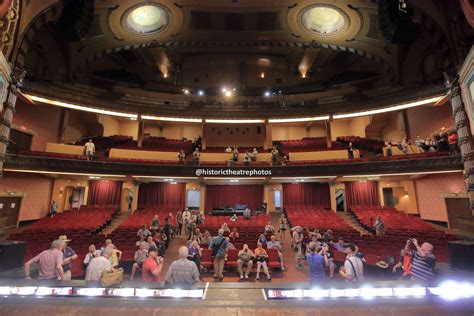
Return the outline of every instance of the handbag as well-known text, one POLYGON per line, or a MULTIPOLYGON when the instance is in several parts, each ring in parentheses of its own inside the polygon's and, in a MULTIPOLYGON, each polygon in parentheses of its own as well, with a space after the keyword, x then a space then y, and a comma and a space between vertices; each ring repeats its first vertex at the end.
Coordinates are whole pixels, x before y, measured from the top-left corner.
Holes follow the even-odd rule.
POLYGON ((107 270, 102 271, 100 278, 100 284, 105 287, 106 287, 118 284, 122 282, 123 278, 124 271, 122 267, 117 269, 113 269, 107 270))

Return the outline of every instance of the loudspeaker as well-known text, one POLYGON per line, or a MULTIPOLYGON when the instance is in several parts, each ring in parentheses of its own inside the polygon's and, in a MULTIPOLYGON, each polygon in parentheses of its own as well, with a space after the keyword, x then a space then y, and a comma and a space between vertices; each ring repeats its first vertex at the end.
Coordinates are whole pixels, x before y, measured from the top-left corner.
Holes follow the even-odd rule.
POLYGON ((8 241, 0 243, 0 269, 1 271, 19 268, 23 266, 24 261, 25 249, 25 242, 21 241, 8 241))
POLYGON ((448 248, 450 259, 451 264, 453 268, 463 269, 468 270, 474 270, 474 264, 473 266, 474 258, 474 241, 452 241, 448 243, 448 248))

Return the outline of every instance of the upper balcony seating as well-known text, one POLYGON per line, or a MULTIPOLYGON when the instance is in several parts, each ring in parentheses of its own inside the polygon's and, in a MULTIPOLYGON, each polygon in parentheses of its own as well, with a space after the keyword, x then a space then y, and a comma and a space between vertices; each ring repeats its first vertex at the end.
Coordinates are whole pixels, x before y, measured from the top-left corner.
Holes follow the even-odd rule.
POLYGON ((143 138, 142 147, 140 148, 137 147, 137 141, 131 141, 125 144, 117 146, 114 146, 114 148, 127 149, 135 149, 156 151, 171 152, 178 152, 182 149, 187 153, 191 149, 192 141, 188 140, 183 140, 167 139, 163 137, 154 137, 151 136, 143 138))
POLYGON ((319 137, 311 138, 307 137, 309 138, 305 138, 298 140, 287 140, 273 141, 273 145, 278 147, 282 151, 286 154, 290 152, 303 152, 316 151, 327 150, 327 142, 326 137, 319 137))
POLYGON ((82 146, 90 139, 92 139, 95 145, 97 151, 98 150, 103 150, 111 148, 115 146, 119 146, 130 142, 134 140, 131 136, 117 135, 113 135, 111 136, 97 136, 89 138, 85 138, 73 144, 76 145, 82 145, 82 146))
MULTIPOLYGON (((253 148, 256 148, 259 153, 267 152, 269 152, 262 147, 254 146, 248 146, 244 147, 240 146, 239 148, 238 146, 239 153, 245 153, 246 151, 250 151, 249 152, 253 150, 253 148)), ((202 152, 211 153, 225 153, 225 149, 228 147, 211 147, 207 146, 202 152)))
POLYGON ((383 141, 375 139, 366 138, 362 138, 358 136, 340 136, 342 137, 337 137, 336 141, 341 144, 345 146, 349 144, 349 142, 352 142, 353 146, 358 149, 362 150, 366 150, 378 153, 381 153, 384 146, 385 145, 383 141))

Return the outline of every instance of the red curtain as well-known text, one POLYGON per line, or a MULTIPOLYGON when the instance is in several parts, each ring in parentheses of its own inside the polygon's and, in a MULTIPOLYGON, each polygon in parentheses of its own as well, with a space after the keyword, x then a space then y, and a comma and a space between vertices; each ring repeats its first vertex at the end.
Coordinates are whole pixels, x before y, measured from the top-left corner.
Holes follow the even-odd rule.
POLYGON ((141 184, 139 188, 138 201, 138 207, 149 206, 159 206, 177 208, 184 209, 185 205, 186 189, 186 183, 175 183, 177 184, 165 183, 153 182, 149 183, 141 184))
POLYGON ((283 183, 283 200, 284 208, 291 206, 313 207, 317 207, 330 208, 330 197, 329 184, 325 183, 283 183))
POLYGON ((345 182, 345 190, 346 202, 348 207, 361 205, 380 205, 378 193, 378 186, 377 182, 371 181, 366 182, 345 182))
POLYGON ((214 208, 239 205, 247 205, 252 210, 260 210, 263 200, 263 185, 206 185, 205 211, 210 211, 214 208))
POLYGON ((122 186, 122 181, 115 181, 101 180, 99 181, 90 181, 89 187, 88 198, 88 205, 119 205, 121 196, 122 186))

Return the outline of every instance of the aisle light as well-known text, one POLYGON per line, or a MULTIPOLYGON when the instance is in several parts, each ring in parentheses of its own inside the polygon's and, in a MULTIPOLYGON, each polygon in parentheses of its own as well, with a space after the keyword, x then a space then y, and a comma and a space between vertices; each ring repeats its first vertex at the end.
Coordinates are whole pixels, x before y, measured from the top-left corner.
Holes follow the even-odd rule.
POLYGON ((97 114, 101 114, 121 117, 130 118, 137 118, 136 114, 120 112, 106 110, 78 105, 50 99, 45 98, 27 94, 22 94, 29 100, 53 105, 66 108, 83 111, 96 113, 97 114))
POLYGON ((438 97, 433 97, 425 99, 404 104, 378 109, 359 112, 342 114, 334 115, 333 118, 336 119, 352 118, 355 117, 371 115, 401 110, 419 106, 437 102, 444 97, 442 96, 436 96, 438 97))

